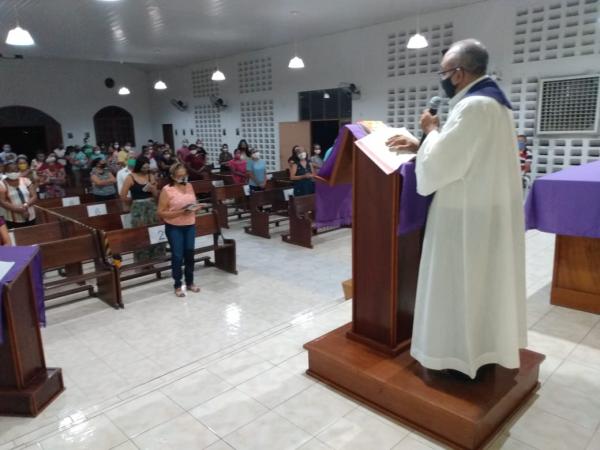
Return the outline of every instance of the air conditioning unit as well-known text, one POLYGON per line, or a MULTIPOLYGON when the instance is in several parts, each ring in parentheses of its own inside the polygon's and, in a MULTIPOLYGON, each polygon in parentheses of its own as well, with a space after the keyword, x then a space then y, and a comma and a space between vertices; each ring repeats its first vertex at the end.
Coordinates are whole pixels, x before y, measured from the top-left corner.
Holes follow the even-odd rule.
POLYGON ((537 118, 537 135, 568 134, 595 134, 599 133, 600 107, 600 74, 540 79, 537 118))

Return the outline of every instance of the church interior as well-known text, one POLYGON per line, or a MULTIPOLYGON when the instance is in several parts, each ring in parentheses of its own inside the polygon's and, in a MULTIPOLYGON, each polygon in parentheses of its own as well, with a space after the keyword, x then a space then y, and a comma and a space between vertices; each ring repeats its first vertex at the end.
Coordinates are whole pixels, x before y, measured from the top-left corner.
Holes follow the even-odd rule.
POLYGON ((437 449, 600 450, 600 168, 600 0, 248 0, 3 0, 0 4, 0 396, 0 450, 134 449, 287 450, 424 450, 437 449), (441 182, 473 152, 497 151, 501 124, 469 128, 457 114, 477 102, 507 118, 509 144, 495 164, 487 153, 446 184, 441 182), (441 186, 430 193, 422 186, 430 159, 452 145, 452 132, 461 133, 461 143, 436 176, 441 186), (468 373, 453 355, 495 347, 510 347, 515 366, 488 350, 468 373), (462 219, 486 230, 481 235, 437 231, 462 219), (394 152, 389 142, 399 134, 415 141, 414 153, 394 152), (421 355, 437 339, 446 344, 447 360, 421 355), (484 45, 490 59, 481 75, 474 64, 484 45), (476 92, 481 79, 494 86, 476 92), (376 153, 387 152, 389 170, 376 153), (475 251, 484 263, 467 260, 475 251), (507 161, 510 178, 500 176, 507 161), (510 201, 513 217, 502 209, 510 201), (457 338, 463 331, 476 339, 457 338))

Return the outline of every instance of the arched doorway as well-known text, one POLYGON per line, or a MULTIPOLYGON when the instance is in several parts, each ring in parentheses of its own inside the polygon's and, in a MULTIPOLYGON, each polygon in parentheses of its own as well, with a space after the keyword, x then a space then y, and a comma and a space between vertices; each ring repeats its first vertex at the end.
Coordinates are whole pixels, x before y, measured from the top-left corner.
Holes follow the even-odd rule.
POLYGON ((102 143, 106 144, 116 141, 120 143, 131 142, 135 147, 135 138, 133 118, 131 114, 123 108, 116 106, 107 106, 96 113, 93 118, 97 143, 102 143))
POLYGON ((7 143, 11 145, 14 152, 18 154, 22 153, 32 157, 40 150, 47 152, 55 148, 62 143, 62 129, 60 123, 44 112, 34 108, 25 106, 8 106, 4 107, 0 107, 0 145, 7 143))

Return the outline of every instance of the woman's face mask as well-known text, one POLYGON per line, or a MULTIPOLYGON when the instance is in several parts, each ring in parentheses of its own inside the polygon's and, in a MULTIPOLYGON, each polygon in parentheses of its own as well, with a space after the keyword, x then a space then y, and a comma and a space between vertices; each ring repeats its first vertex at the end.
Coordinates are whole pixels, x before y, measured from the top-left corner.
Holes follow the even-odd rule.
POLYGON ((56 151, 55 149, 55 154, 59 157, 63 157, 65 154, 65 150, 63 149, 57 149, 56 151))
POLYGON ((7 178, 10 180, 18 180, 20 175, 18 172, 11 172, 7 174, 7 178))
POLYGON ((260 159, 260 152, 256 152, 252 154, 252 159, 256 160, 260 159))
POLYGON ((298 154, 298 156, 301 160, 305 160, 307 156, 307 153, 306 152, 302 152, 298 154))
POLYGON ((18 167, 20 171, 24 171, 28 169, 28 164, 26 163, 20 163, 19 162, 18 167))
POLYGON ((195 155, 199 152, 196 150, 192 150, 189 152, 193 155, 195 155))
POLYGON ((316 155, 320 155, 321 154, 321 150, 320 148, 316 148, 315 147, 314 152, 316 155))

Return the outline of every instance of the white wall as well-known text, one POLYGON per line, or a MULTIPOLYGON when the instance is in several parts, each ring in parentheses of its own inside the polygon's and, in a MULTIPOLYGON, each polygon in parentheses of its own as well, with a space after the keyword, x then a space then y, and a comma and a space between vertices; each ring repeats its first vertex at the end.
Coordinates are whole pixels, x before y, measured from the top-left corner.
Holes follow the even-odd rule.
MULTIPOLYGON (((337 87, 338 83, 344 81, 356 83, 362 89, 362 98, 353 103, 353 120, 388 120, 388 91, 401 87, 438 86, 438 76, 433 73, 388 78, 387 69, 388 34, 415 28, 415 17, 390 23, 313 39, 299 43, 298 50, 307 67, 302 71, 292 71, 286 66, 294 51, 291 46, 278 47, 219 60, 220 67, 228 79, 220 85, 221 94, 230 107, 221 113, 221 126, 228 134, 222 139, 232 147, 241 136, 235 136, 234 130, 240 127, 240 101, 256 99, 274 99, 275 122, 298 120, 298 92, 302 91, 337 87), (239 95, 238 62, 267 56, 272 58, 273 91, 239 95)), ((501 74, 501 84, 510 93, 521 78, 573 75, 600 71, 600 29, 596 33, 594 54, 553 60, 513 64, 516 11, 537 6, 548 6, 551 2, 540 0, 489 0, 473 5, 424 15, 420 21, 424 27, 452 22, 454 40, 471 37, 479 39, 487 45, 491 55, 491 69, 501 74)), ((154 118, 153 128, 155 136, 160 136, 162 123, 173 123, 175 129, 194 128, 193 107, 209 102, 206 98, 192 98, 191 70, 214 65, 206 63, 161 72, 169 87, 168 92, 151 92, 151 101, 154 118), (168 102, 172 97, 190 103, 190 109, 183 113, 175 110, 168 102)), ((521 94, 512 96, 518 110, 515 116, 519 130, 532 136, 533 145, 537 148, 539 141, 535 139, 529 121, 525 121, 525 109, 516 98, 521 94)), ((576 8, 598 8, 598 2, 591 5, 580 0, 576 8)), ((558 0, 552 4, 566 4, 566 0, 558 0)), ((589 135, 582 145, 589 147, 589 135)), ((181 143, 182 136, 176 136, 176 144, 181 143)))
POLYGON ((47 113, 61 124, 65 145, 82 143, 85 132, 89 132, 91 137, 90 142, 95 142, 93 115, 103 107, 112 105, 121 106, 133 115, 137 144, 145 142, 152 134, 149 95, 149 83, 147 73, 135 67, 126 64, 48 59, 25 59, 12 61, 0 61, 0 107, 16 105, 33 107, 47 113), (117 87, 125 84, 131 91, 130 96, 118 96, 117 88, 107 89, 104 85, 104 79, 111 76, 117 83, 117 87), (73 133, 73 139, 67 139, 67 133, 73 133))

